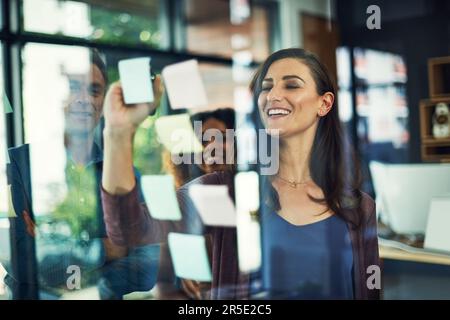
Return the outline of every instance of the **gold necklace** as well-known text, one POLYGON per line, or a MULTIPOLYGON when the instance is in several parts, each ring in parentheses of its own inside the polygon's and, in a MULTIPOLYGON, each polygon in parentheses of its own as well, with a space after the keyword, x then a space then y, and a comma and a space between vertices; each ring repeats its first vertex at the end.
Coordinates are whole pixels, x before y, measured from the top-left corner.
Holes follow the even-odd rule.
POLYGON ((276 177, 288 184, 290 186, 294 188, 297 188, 297 185, 306 185, 307 182, 311 180, 310 177, 307 179, 306 180, 297 182, 298 181, 285 179, 277 175, 276 177))

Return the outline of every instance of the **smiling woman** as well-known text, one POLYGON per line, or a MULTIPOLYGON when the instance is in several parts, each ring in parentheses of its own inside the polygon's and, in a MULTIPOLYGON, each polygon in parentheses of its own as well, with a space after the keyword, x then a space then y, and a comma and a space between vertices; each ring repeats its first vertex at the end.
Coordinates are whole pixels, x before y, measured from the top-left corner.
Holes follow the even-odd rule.
POLYGON ((267 178, 265 184, 270 209, 263 215, 264 245, 267 251, 264 262, 268 271, 268 287, 273 293, 293 297, 378 298, 378 291, 368 291, 365 285, 365 270, 357 265, 365 259, 375 264, 378 260, 378 249, 376 243, 376 226, 373 200, 359 190, 358 170, 346 146, 338 115, 335 85, 325 67, 314 54, 301 49, 286 49, 273 53, 258 70, 250 86, 257 101, 262 121, 269 134, 276 133, 280 141, 280 167, 278 173, 267 178), (357 239, 370 230, 372 240, 361 247, 357 239), (328 280, 323 279, 322 273, 329 274, 328 280), (279 261, 292 261, 282 265, 279 261), (363 226, 370 219, 370 225, 363 226))

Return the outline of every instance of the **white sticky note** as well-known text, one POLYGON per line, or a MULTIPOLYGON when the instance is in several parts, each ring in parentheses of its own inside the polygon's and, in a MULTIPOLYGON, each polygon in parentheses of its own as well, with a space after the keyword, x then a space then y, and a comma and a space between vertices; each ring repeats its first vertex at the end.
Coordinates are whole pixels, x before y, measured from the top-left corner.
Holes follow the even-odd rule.
POLYGON ((155 121, 155 127, 159 140, 172 154, 187 153, 197 153, 202 152, 203 148, 202 144, 199 141, 193 130, 189 115, 185 114, 181 114, 179 115, 167 116, 159 118, 155 121))
POLYGON ((228 194, 228 187, 223 185, 203 185, 197 184, 189 187, 189 194, 202 219, 204 225, 233 227, 236 226, 236 215, 234 206, 232 201, 228 194))
POLYGON ((150 64, 150 58, 134 58, 136 59, 119 60, 118 66, 121 84, 123 89, 124 100, 126 104, 145 103, 154 101, 152 82, 151 83, 150 64))
POLYGON ((3 281, 5 276, 7 275, 7 272, 3 265, 0 262, 0 281, 3 281))
POLYGON ((6 148, 6 164, 10 164, 11 162, 9 154, 9 152, 6 148))
POLYGON ((177 233, 169 233, 168 240, 169 248, 176 275, 181 278, 206 282, 212 280, 211 269, 206 248, 205 239, 203 236, 177 233))
POLYGON ((448 231, 448 227, 450 226, 450 196, 445 197, 435 197, 431 199, 426 231, 425 235, 424 248, 428 249, 441 251, 450 253, 450 235, 448 231))
POLYGON ((182 218, 175 192, 174 180, 171 175, 149 175, 141 177, 141 185, 145 201, 153 218, 163 220, 180 220, 182 218))
POLYGON ((261 247, 260 228, 259 220, 251 216, 259 209, 259 177, 257 172, 251 171, 249 172, 241 172, 235 175, 235 192, 236 202, 237 224, 237 233, 238 255, 239 267, 240 271, 245 273, 255 271, 261 267, 262 251, 261 247))
POLYGON ((162 71, 165 87, 167 91, 171 107, 174 109, 206 107, 208 103, 205 88, 201 78, 197 60, 189 60, 184 62, 173 64, 165 67, 162 71))

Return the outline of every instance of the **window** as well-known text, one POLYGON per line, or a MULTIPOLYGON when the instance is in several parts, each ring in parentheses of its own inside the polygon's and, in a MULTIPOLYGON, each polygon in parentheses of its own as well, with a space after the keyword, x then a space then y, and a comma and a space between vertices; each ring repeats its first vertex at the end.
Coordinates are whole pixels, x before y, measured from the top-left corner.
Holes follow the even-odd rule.
POLYGON ((145 1, 134 0, 120 1, 91 0, 83 2, 75 1, 46 0, 23 0, 23 30, 29 32, 68 36, 109 43, 132 44, 138 44, 156 47, 160 46, 162 36, 160 29, 159 1, 155 0, 145 1))
POLYGON ((99 68, 90 66, 90 51, 86 48, 36 44, 26 44, 22 53, 24 63, 23 74, 23 94, 25 142, 30 144, 30 163, 33 209, 38 230, 36 241, 37 258, 39 269, 40 296, 44 299, 63 297, 69 290, 66 284, 67 276, 71 266, 79 267, 82 275, 80 285, 84 288, 95 285, 99 277, 94 271, 102 261, 100 239, 103 235, 97 214, 100 206, 97 196, 98 175, 96 164, 98 160, 94 154, 99 152, 93 129, 99 120, 99 114, 106 85, 99 68))
POLYGON ((234 51, 246 49, 250 50, 254 61, 262 61, 270 54, 268 10, 261 6, 251 6, 251 15, 246 21, 241 24, 232 24, 230 21, 230 8, 229 1, 213 0, 186 0, 185 5, 186 37, 187 41, 186 46, 187 50, 194 53, 208 54, 212 54, 231 58, 234 51))
POLYGON ((357 130, 359 142, 368 160, 374 160, 397 163, 406 161, 406 152, 409 141, 408 120, 409 115, 406 98, 406 68, 404 60, 401 56, 385 52, 355 48, 354 53, 356 100, 356 111, 358 115, 357 130))

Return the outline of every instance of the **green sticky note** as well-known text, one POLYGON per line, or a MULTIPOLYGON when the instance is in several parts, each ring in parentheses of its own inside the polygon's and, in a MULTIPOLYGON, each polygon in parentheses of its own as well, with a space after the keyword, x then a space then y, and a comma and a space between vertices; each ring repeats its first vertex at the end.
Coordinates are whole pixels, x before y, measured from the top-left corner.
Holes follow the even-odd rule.
POLYGON ((10 113, 14 112, 13 111, 12 107, 6 94, 4 92, 3 94, 3 102, 4 110, 5 114, 10 113))
POLYGON ((168 241, 170 252, 176 275, 181 278, 199 281, 207 282, 212 280, 211 270, 208 257, 205 243, 205 239, 203 236, 177 233, 169 233, 168 237, 168 241))
POLYGON ((149 175, 141 177, 141 185, 145 200, 150 212, 151 216, 156 219, 165 220, 180 220, 182 218, 175 192, 174 180, 171 175, 149 175))
POLYGON ((179 115, 175 115, 158 118, 155 122, 155 127, 159 140, 172 154, 189 153, 197 153, 202 152, 203 148, 202 145, 195 134, 191 124, 189 114, 181 114, 179 115))

